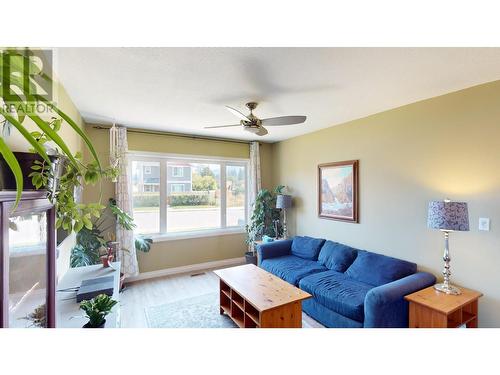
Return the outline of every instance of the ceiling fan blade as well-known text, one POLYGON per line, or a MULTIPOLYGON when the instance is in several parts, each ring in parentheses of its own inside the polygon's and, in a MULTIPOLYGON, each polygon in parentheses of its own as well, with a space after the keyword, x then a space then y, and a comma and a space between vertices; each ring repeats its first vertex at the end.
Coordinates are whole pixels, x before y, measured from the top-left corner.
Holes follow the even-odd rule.
POLYGON ((231 107, 227 106, 226 105, 226 109, 239 118, 244 121, 251 122, 251 121, 249 118, 239 111, 231 107))
POLYGON ((259 129, 259 131, 255 133, 256 135, 261 136, 267 135, 268 133, 267 129, 265 129, 265 128, 261 126, 259 129))
POLYGON ((221 128, 232 127, 241 126, 241 124, 236 124, 232 125, 226 125, 214 126, 210 126, 204 127, 204 129, 221 128))
POLYGON ((305 122, 305 121, 307 117, 305 116, 284 116, 280 117, 276 117, 264 119, 262 121, 262 125, 271 126, 288 125, 297 124, 305 122))

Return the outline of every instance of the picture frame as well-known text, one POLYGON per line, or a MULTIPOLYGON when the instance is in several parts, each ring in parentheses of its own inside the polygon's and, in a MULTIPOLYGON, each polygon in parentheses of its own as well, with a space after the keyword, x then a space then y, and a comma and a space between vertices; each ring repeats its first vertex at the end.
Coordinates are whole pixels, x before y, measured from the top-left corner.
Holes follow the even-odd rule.
POLYGON ((358 180, 359 160, 344 161, 320 164, 318 166, 318 216, 325 219, 356 223, 359 223, 359 193, 358 180))

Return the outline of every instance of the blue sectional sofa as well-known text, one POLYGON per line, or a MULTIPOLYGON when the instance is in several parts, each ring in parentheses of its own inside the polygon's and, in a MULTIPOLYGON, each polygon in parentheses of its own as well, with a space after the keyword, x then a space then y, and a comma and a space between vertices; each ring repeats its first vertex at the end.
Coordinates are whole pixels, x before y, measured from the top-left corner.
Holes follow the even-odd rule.
POLYGON ((413 263, 375 253, 350 247, 339 243, 316 238, 296 236, 292 239, 261 244, 258 248, 260 267, 311 294, 314 297, 303 301, 303 311, 327 327, 349 328, 408 327, 408 303, 404 300, 404 296, 434 284, 436 279, 431 273, 417 272, 417 265, 413 263))

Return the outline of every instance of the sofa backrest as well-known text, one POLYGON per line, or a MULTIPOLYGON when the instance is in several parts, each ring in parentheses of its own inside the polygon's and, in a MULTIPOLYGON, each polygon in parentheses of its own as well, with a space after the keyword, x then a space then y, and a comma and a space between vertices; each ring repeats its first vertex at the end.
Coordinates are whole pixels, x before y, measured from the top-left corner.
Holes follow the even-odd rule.
POLYGON ((323 245, 320 251, 318 258, 318 262, 328 268, 328 269, 343 273, 349 268, 354 261, 357 255, 357 249, 333 241, 327 240, 323 245))
POLYGON ((351 278, 364 283, 376 286, 379 286, 397 280, 415 273, 417 270, 417 265, 414 263, 375 253, 361 250, 359 250, 356 258, 352 264, 344 273, 351 278))
POLYGON ((317 260, 319 252, 325 241, 325 239, 321 239, 304 236, 295 236, 292 243, 291 250, 291 254, 304 259, 313 260, 317 260))

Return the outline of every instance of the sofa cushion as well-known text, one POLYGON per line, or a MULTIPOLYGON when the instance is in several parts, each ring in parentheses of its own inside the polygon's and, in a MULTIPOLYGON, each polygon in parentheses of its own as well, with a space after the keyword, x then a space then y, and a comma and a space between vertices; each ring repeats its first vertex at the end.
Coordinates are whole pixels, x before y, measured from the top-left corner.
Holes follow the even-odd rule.
POLYGON ((265 270, 296 286, 298 285, 300 279, 313 273, 326 271, 326 268, 315 261, 307 260, 291 255, 266 259, 261 262, 260 266, 265 270))
POLYGON ((366 251, 358 251, 358 255, 352 265, 347 270, 345 274, 355 280, 376 286, 379 286, 403 278, 416 272, 417 268, 416 264, 402 260, 387 256, 366 251))
POLYGON ((326 241, 322 247, 319 254, 318 258, 318 262, 326 267, 331 270, 344 273, 348 267, 352 264, 355 259, 357 254, 357 250, 348 246, 336 242, 330 241, 326 241))
POLYGON ((321 239, 304 236, 294 236, 291 249, 291 254, 304 259, 317 260, 319 252, 325 241, 324 239, 321 239))
POLYGON ((300 288, 313 295, 314 299, 320 304, 337 313, 359 322, 364 322, 364 305, 365 297, 368 292, 373 286, 351 279, 344 274, 329 270, 329 271, 313 274, 302 279, 299 283, 300 288))

